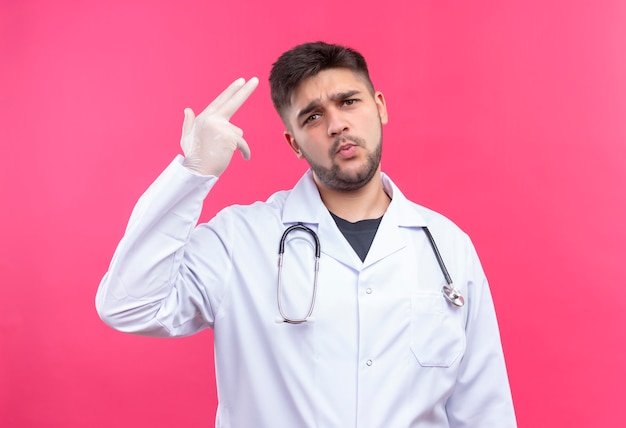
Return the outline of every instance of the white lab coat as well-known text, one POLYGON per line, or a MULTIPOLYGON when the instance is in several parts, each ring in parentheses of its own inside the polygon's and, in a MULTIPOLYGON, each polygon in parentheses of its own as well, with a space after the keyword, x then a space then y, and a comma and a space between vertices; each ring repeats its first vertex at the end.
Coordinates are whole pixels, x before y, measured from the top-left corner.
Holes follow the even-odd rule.
MULTIPOLYGON (((264 202, 226 208, 208 223, 196 226, 204 197, 218 179, 193 174, 182 167, 180 156, 168 167, 140 199, 96 296, 98 313, 106 323, 118 330, 154 336, 187 336, 208 327, 214 329, 216 373, 219 399, 216 427, 359 428, 432 427, 510 428, 516 424, 493 304, 488 285, 470 239, 445 217, 408 201, 384 173, 383 186, 392 199, 365 261, 361 261, 333 222, 308 171, 291 191, 278 192, 264 202), (317 232, 321 245, 318 292, 312 322, 296 325, 278 322, 277 291, 278 242, 285 228, 300 221, 317 232), (440 290, 445 281, 421 226, 429 226, 454 282, 465 298, 465 307, 457 308, 445 301, 440 290)), ((308 307, 313 283, 313 240, 305 232, 293 232, 287 240, 283 272, 283 304, 289 317, 303 317, 308 307)))

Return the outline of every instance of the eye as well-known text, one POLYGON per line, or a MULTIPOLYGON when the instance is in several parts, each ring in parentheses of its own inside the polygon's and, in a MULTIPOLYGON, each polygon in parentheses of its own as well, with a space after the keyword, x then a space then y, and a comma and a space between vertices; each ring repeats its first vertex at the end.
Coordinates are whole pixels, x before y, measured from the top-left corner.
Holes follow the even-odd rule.
POLYGON ((313 121, 317 119, 321 116, 319 113, 316 113, 309 116, 305 119, 303 123, 304 125, 308 124, 313 121))
POLYGON ((347 106, 351 106, 355 104, 359 100, 355 99, 347 99, 342 101, 342 105, 347 106))

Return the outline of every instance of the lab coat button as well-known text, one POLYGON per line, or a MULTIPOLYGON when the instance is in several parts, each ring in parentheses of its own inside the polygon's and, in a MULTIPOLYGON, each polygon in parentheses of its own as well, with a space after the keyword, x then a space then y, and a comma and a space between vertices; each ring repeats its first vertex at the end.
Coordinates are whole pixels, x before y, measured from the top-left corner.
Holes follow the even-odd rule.
POLYGON ((372 360, 367 360, 366 365, 368 366, 372 366, 373 363, 372 360))
POLYGON ((367 288, 366 291, 367 294, 371 294, 372 293, 372 289, 371 288, 367 288))

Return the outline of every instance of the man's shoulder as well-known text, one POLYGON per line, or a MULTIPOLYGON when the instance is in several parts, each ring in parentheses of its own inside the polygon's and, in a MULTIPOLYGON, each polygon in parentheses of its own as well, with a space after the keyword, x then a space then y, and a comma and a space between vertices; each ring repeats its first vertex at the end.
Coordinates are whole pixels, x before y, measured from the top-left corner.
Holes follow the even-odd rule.
POLYGON ((448 216, 441 213, 430 208, 424 206, 412 201, 408 201, 412 208, 418 212, 422 216, 429 227, 434 227, 445 228, 451 231, 455 231, 457 232, 464 233, 462 229, 452 220, 448 216))
POLYGON ((265 200, 261 200, 246 204, 236 204, 230 205, 220 210, 215 217, 217 218, 226 216, 234 220, 240 220, 252 223, 258 223, 269 217, 279 217, 287 199, 292 190, 281 190, 272 194, 265 200))

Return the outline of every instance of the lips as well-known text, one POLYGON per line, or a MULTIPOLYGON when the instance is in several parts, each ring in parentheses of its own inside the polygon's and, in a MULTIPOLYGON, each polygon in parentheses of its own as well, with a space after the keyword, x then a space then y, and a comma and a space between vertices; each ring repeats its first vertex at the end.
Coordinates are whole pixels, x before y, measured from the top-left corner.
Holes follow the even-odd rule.
POLYGON ((329 154, 331 157, 336 155, 344 159, 348 159, 352 158, 356 156, 357 149, 360 145, 364 147, 364 142, 359 138, 354 136, 348 135, 342 135, 335 139, 333 145, 330 149, 329 154))
POLYGON ((359 138, 348 135, 343 135, 335 139, 333 146, 337 153, 343 150, 352 146, 356 146, 360 145, 359 138))
POLYGON ((356 153, 356 151, 357 145, 351 143, 349 144, 345 144, 341 145, 337 151, 337 155, 345 159, 347 159, 353 157, 356 153))
POLYGON ((337 153, 339 153, 346 150, 350 150, 351 148, 357 146, 353 143, 347 143, 339 146, 337 150, 337 153))

